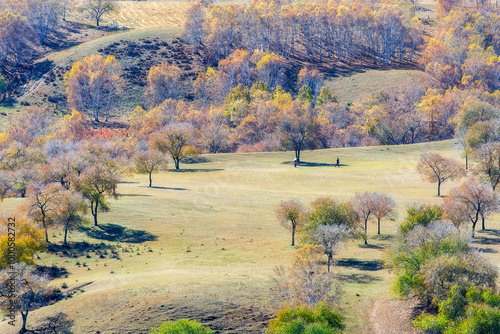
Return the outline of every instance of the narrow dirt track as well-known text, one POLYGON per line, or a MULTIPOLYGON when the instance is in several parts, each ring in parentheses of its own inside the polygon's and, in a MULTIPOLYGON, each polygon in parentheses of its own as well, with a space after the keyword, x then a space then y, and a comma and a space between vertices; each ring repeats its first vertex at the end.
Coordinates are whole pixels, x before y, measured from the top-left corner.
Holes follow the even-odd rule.
POLYGON ((414 300, 400 301, 392 299, 382 299, 374 302, 369 318, 370 330, 370 334, 417 334, 422 333, 411 325, 413 308, 416 306, 417 302, 414 300))

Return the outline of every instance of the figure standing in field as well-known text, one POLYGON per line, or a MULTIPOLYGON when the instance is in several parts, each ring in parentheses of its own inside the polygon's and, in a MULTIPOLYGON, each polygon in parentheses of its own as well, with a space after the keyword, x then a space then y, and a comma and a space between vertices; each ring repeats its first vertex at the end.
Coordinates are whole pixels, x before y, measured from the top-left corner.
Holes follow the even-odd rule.
POLYGON ((338 157, 337 158, 335 167, 340 167, 340 161, 338 157))
POLYGON ((294 167, 297 167, 298 160, 296 157, 293 161, 294 165, 294 167))

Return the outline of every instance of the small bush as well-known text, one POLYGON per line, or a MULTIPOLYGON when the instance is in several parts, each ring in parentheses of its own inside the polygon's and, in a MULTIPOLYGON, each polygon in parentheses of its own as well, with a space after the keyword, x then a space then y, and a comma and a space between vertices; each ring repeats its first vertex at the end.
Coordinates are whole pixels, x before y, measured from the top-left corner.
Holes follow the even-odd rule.
POLYGON ((267 334, 322 334, 341 333, 343 328, 343 316, 335 309, 329 307, 325 304, 320 304, 314 307, 301 306, 284 308, 278 312, 276 318, 271 321, 267 334))
POLYGON ((162 323, 156 328, 152 329, 151 334, 214 334, 215 332, 208 328, 203 326, 200 322, 191 320, 183 319, 174 322, 170 321, 162 323))

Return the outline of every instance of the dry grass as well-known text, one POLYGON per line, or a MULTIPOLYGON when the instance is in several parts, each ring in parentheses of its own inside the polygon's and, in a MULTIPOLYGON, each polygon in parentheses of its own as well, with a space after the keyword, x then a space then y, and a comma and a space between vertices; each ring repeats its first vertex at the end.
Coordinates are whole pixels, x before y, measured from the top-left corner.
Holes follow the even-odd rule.
POLYGON ((400 88, 412 83, 421 84, 425 84, 428 79, 428 75, 425 72, 417 70, 390 69, 386 70, 369 70, 358 71, 358 73, 352 72, 347 75, 329 79, 325 81, 325 87, 333 91, 340 104, 344 105, 350 103, 361 100, 370 96, 382 90, 389 91, 400 88))
MULTIPOLYGON (((272 269, 279 265, 289 268, 295 248, 290 247, 290 234, 277 223, 274 212, 280 201, 295 197, 307 204, 321 195, 348 201, 356 192, 377 191, 390 194, 397 199, 400 218, 404 216, 406 206, 416 202, 427 203, 440 203, 443 199, 435 197, 436 185, 421 182, 415 170, 419 155, 429 150, 460 158, 451 141, 403 146, 349 148, 304 152, 303 160, 317 165, 292 167, 292 154, 287 152, 267 153, 206 155, 209 162, 181 166, 182 171, 158 174, 153 177, 153 188, 147 188, 147 176, 132 175, 118 188, 123 197, 111 203, 112 212, 100 215, 102 224, 116 224, 137 231, 143 231, 157 236, 157 240, 140 243, 104 241, 108 245, 117 246, 121 259, 100 258, 92 253, 90 258, 63 258, 48 254, 40 254, 42 264, 65 266, 70 273, 68 277, 56 279, 52 284, 59 287, 64 282, 71 288, 86 282, 93 282, 74 297, 36 311, 30 315, 30 324, 34 324, 49 315, 65 311, 74 321, 74 333, 98 332, 105 333, 147 333, 148 329, 163 321, 180 317, 199 318, 222 333, 260 333, 267 318, 277 307, 270 289, 272 269), (338 155, 344 167, 334 168, 333 163, 338 155), (87 267, 76 265, 76 261, 87 263, 87 267)), ((375 223, 369 226, 370 244, 367 248, 359 241, 350 242, 337 256, 344 294, 339 305, 345 314, 349 333, 368 333, 368 315, 374 300, 389 297, 392 274, 378 265, 399 221, 383 221, 381 237, 375 235, 375 223)), ((489 248, 489 255, 496 263, 500 263, 498 238, 491 235, 478 246, 489 248)), ((7 199, 1 204, 0 212, 9 212, 23 200, 7 199)), ((71 241, 102 242, 75 231, 70 236, 71 241)), ((487 223, 489 228, 500 229, 500 222, 496 216, 487 223)), ((0 326, 0 333, 14 333, 4 321, 0 326)), ((442 190, 445 195, 455 184, 445 183, 442 190)), ((54 231, 56 240, 62 239, 59 231, 54 231)), ((487 233, 479 233, 480 238, 486 237, 487 233)))
MULTIPOLYGON (((183 27, 187 11, 196 3, 191 1, 117 1, 115 11, 103 15, 102 20, 102 25, 113 26, 123 29, 147 29, 160 28, 183 27)), ((72 12, 70 17, 79 21, 85 21, 82 13, 76 12, 72 12)))

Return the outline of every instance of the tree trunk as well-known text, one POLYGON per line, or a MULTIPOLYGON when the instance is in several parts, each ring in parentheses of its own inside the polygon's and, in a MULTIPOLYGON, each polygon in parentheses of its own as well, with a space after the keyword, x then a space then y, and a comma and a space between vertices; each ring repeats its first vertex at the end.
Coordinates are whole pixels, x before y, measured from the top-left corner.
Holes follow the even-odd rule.
POLYGON ((328 255, 327 268, 328 266, 328 273, 330 273, 331 263, 331 259, 332 259, 331 255, 328 255))
POLYGON ((293 227, 292 230, 292 241, 291 246, 294 246, 294 241, 295 231, 295 227, 293 227))
POLYGON ((63 245, 67 245, 67 235, 69 224, 68 222, 67 224, 65 224, 64 234, 64 238, 63 245))
POLYGON ((369 244, 367 242, 367 219, 365 219, 364 229, 365 235, 365 245, 369 244))
POLYGON ((482 230, 485 230, 485 216, 482 212, 481 214, 482 224, 482 230))
POLYGON ((175 169, 178 170, 179 170, 179 165, 180 159, 174 159, 175 169))
POLYGON ((149 187, 153 186, 152 185, 152 172, 150 172, 149 175, 149 187))
POLYGON ((439 198, 440 194, 441 181, 438 181, 438 191, 437 195, 439 198))
POLYGON ((379 217, 378 219, 378 233, 380 236, 380 223, 381 219, 379 217))
POLYGON ((92 214, 94 218, 94 226, 98 226, 97 213, 98 215, 98 206, 99 202, 97 200, 95 204, 95 208, 96 209, 92 210, 92 214))
POLYGON ((26 311, 24 314, 21 310, 22 322, 22 327, 18 333, 21 334, 25 333, 27 332, 26 327, 28 312, 30 311, 26 311))

